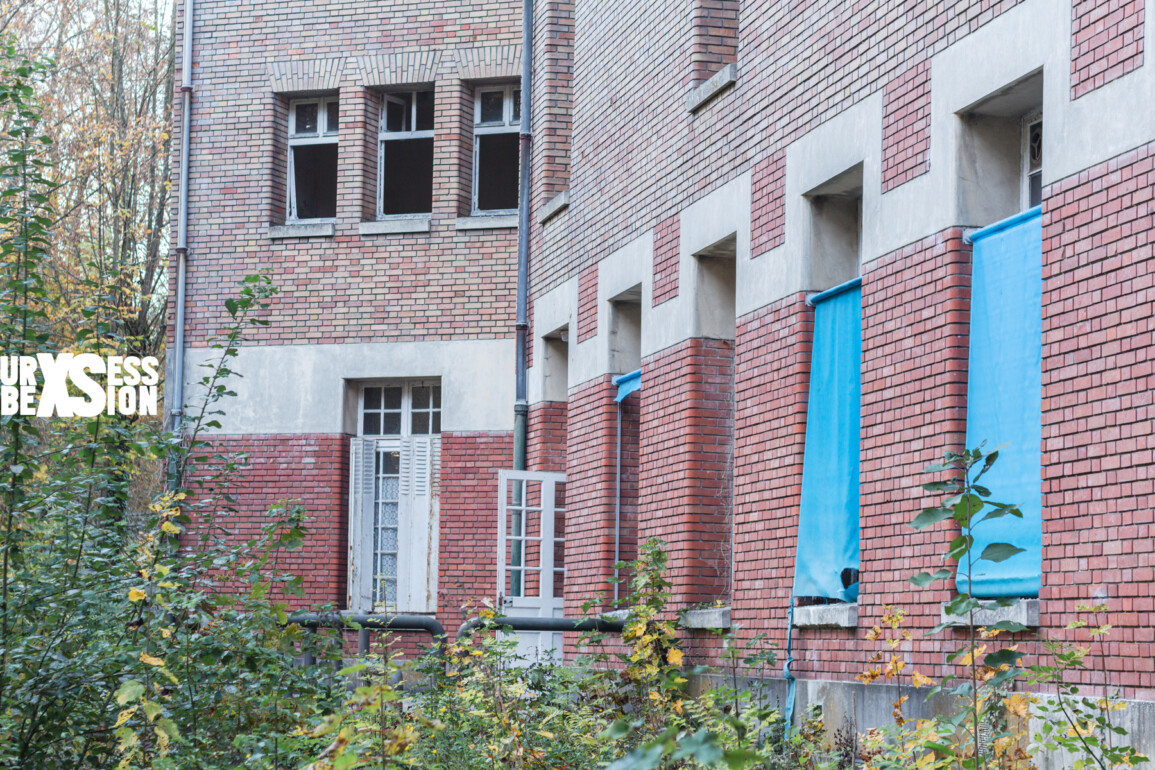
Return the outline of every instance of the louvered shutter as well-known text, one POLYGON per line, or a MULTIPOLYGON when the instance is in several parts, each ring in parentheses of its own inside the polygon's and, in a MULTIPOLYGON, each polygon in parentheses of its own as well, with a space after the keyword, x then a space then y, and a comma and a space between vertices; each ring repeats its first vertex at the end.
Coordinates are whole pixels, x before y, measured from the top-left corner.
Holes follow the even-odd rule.
POLYGON ((372 606, 373 532, 375 520, 375 473, 376 451, 375 441, 368 439, 352 438, 350 448, 350 479, 349 504, 347 606, 350 610, 369 611, 372 606))
POLYGON ((436 610, 436 589, 438 549, 440 442, 439 437, 413 437, 403 439, 401 458, 401 514, 399 532, 399 551, 398 612, 432 612, 436 610))

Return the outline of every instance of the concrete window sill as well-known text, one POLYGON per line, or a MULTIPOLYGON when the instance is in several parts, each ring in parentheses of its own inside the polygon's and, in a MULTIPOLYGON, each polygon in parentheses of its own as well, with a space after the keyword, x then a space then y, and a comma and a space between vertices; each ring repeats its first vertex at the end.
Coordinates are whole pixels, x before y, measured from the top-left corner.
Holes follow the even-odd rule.
POLYGON ((514 229, 518 227, 518 214, 508 215, 479 215, 467 217, 458 217, 455 221, 455 229, 460 230, 501 229, 514 229))
POLYGON ((269 227, 268 237, 275 240, 280 239, 324 237, 333 237, 335 233, 335 223, 301 223, 299 224, 273 225, 269 227))
POLYGON ((569 207, 570 199, 570 194, 569 190, 564 190, 556 195, 542 207, 538 215, 539 224, 543 224, 556 216, 569 207))
POLYGON ((430 231, 431 216, 397 217, 359 223, 359 235, 364 236, 406 233, 422 233, 430 231))
POLYGON ((731 608, 727 606, 687 610, 682 613, 681 620, 681 627, 689 629, 719 629, 728 630, 731 626, 731 608))
MULTIPOLYGON (((974 620, 975 626, 989 626, 1002 621, 1009 621, 1016 622, 1029 628, 1037 628, 1039 623, 1040 604, 1038 598, 1022 598, 1012 605, 991 610, 977 610, 974 614, 974 620)), ((949 621, 965 624, 969 622, 969 618, 965 616, 956 616, 948 615, 944 604, 940 614, 940 622, 944 623, 949 621)))
POLYGON ((602 613, 598 616, 602 619, 612 621, 628 621, 632 615, 632 611, 629 609, 621 609, 602 613))
POLYGON ((857 604, 846 603, 814 605, 793 608, 793 626, 799 628, 858 628, 858 611, 857 604))
POLYGON ((726 65, 717 73, 707 80, 696 87, 692 88, 687 98, 687 108, 689 112, 695 113, 723 91, 736 83, 737 73, 736 64, 731 63, 726 65))

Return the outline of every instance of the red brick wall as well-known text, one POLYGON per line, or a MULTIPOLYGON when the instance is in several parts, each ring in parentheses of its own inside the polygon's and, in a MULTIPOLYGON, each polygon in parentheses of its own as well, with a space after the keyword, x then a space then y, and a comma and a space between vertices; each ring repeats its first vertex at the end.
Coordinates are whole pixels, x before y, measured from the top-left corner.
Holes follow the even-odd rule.
POLYGON ((757 257, 782 244, 785 236, 785 151, 778 151, 756 164, 752 174, 751 257, 757 257))
POLYGON ((804 444, 813 314, 799 295, 779 301, 739 320, 735 354, 736 400, 735 429, 735 502, 734 535, 735 579, 731 620, 752 635, 766 631, 784 647, 787 611, 792 584, 804 444))
POLYGON ((679 289, 679 258, 680 216, 674 215, 659 223, 655 228, 653 248, 653 280, 651 305, 655 307, 677 296, 679 289))
POLYGON ((723 340, 692 339, 642 360, 641 405, 639 495, 639 540, 660 537, 667 543, 669 578, 673 584, 673 608, 680 609, 695 603, 729 599, 731 570, 732 457, 734 417, 734 344, 723 340))
POLYGON ((706 80, 727 64, 736 62, 738 53, 738 34, 740 3, 736 0, 693 0, 691 23, 693 31, 690 59, 690 83, 697 83, 706 80))
POLYGON ((597 304, 598 286, 598 266, 594 264, 585 269, 579 276, 577 318, 577 342, 582 342, 597 334, 598 322, 598 308, 597 304))
POLYGON ((1144 0, 1075 0, 1072 7, 1071 98, 1075 99, 1116 79, 1141 66, 1144 60, 1144 0))
POLYGON ((567 460, 567 404, 558 402, 541 402, 530 406, 529 410, 527 440, 527 468, 532 471, 565 472, 567 460))
POLYGON ((930 83, 930 60, 925 60, 899 75, 886 85, 884 92, 882 190, 886 192, 926 172, 929 168, 931 100, 930 83))
POLYGON ((476 608, 465 614, 461 607, 487 597, 492 601, 496 595, 496 570, 498 470, 511 467, 513 440, 511 433, 460 433, 442 435, 442 451, 438 596, 438 620, 453 634, 466 617, 476 614, 476 608))
POLYGON ((573 52, 574 28, 574 1, 551 1, 536 4, 534 37, 535 65, 533 125, 534 133, 534 212, 559 192, 568 188, 571 159, 573 52))
POLYGON ((1043 379, 1043 624, 1060 628, 1072 619, 1074 605, 1103 601, 1110 607, 1106 662, 1116 683, 1124 686, 1126 695, 1155 698, 1155 672, 1152 582, 1155 577, 1155 517, 1150 500, 1155 488, 1155 414, 1152 409, 1155 314, 1152 199, 1155 182, 1155 144, 1149 144, 1048 187, 1043 217, 1044 258, 1043 379))
MULTIPOLYGON (((199 456, 226 455, 236 459, 241 467, 229 480, 228 492, 236 498, 236 512, 215 517, 211 534, 239 544, 258 537, 262 526, 270 522, 267 510, 285 501, 303 503, 308 513, 307 534, 303 547, 295 551, 282 553, 278 560, 281 567, 304 578, 305 598, 288 597, 292 606, 303 607, 328 603, 339 609, 346 605, 346 572, 348 469, 349 438, 343 434, 330 435, 245 435, 218 437, 199 456)), ((209 522, 197 517, 183 543, 192 547, 209 522)), ((226 487, 218 483, 201 490, 195 485, 188 486, 200 497, 220 494, 226 487)), ((191 474, 207 481, 212 469, 201 463, 192 467, 191 474)))
POLYGON ((607 598, 598 608, 609 609, 608 599, 612 598, 612 585, 606 581, 612 576, 613 552, 615 444, 616 440, 616 406, 613 400, 616 391, 609 374, 570 389, 568 405, 566 563, 566 616, 581 616, 581 603, 600 594, 607 598))

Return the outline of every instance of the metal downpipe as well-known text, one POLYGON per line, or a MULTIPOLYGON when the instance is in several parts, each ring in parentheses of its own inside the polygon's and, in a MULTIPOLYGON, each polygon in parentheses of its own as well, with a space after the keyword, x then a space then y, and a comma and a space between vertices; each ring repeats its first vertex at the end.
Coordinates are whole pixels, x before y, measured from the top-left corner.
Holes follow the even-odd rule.
POLYGON ((519 181, 518 236, 516 319, 516 389, 514 411, 514 470, 526 470, 528 405, 526 387, 528 320, 527 316, 529 260, 531 163, 532 141, 530 117, 532 109, 532 74, 533 0, 523 0, 521 106, 519 141, 520 174, 519 181))
MULTIPOLYGON (((181 144, 180 148, 176 253, 178 257, 174 341, 175 355, 172 370, 172 387, 165 395, 170 421, 170 429, 177 437, 181 436, 183 419, 185 332, 185 303, 188 249, 187 227, 188 220, 191 117, 193 88, 192 81, 192 57, 193 31, 195 20, 195 0, 184 0, 181 91, 182 98, 181 119, 181 144)), ((173 473, 169 473, 168 488, 174 490, 178 481, 173 473)))

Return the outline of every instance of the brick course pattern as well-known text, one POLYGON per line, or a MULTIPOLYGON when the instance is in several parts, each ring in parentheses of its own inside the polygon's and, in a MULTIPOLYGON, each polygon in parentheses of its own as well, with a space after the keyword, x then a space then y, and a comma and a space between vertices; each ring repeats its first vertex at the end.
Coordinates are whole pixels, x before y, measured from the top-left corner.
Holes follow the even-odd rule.
POLYGON ((582 342, 596 335, 598 328, 598 266, 594 264, 582 271, 578 283, 577 332, 577 343, 582 342))
POLYGON ((555 472, 565 473, 567 458, 567 404, 559 402, 542 402, 530 406, 528 418, 527 443, 527 468, 532 471, 555 472))
POLYGON ((652 306, 655 307, 677 296, 679 289, 679 251, 680 217, 675 215, 659 223, 655 229, 653 252, 653 271, 652 306))
POLYGON ((1151 395, 1155 390, 1155 214, 1155 144, 1149 144, 1048 187, 1044 209, 1043 428, 1044 554, 1042 623, 1059 629, 1075 617, 1075 604, 1106 603, 1112 630, 1103 653, 1113 682, 1123 687, 1126 696, 1155 699, 1155 672, 1152 582, 1155 578, 1155 514, 1150 503, 1155 487, 1155 418, 1151 395))
POLYGON ((660 536, 666 543, 674 607, 680 609, 696 603, 730 599, 731 557, 732 461, 734 418, 734 343, 724 340, 692 339, 643 360, 641 402, 638 541, 660 536))
MULTIPOLYGON (((511 336, 515 281, 516 230, 455 230, 455 217, 468 214, 471 201, 473 93, 469 78, 518 76, 521 4, 515 0, 467 0, 455 4, 452 14, 430 13, 428 2, 394 3, 385 15, 376 6, 352 4, 338 14, 330 6, 293 3, 275 6, 207 0, 198 4, 191 145, 189 257, 186 334, 189 345, 200 346, 225 324, 224 300, 234 295, 241 277, 268 268, 280 291, 265 316, 271 325, 251 332, 253 341, 273 344, 504 338, 511 336), (376 217, 377 127, 381 89, 431 81, 435 87, 434 200, 430 233, 360 236, 357 224, 376 217), (289 94, 274 89, 337 91, 341 100, 336 237, 269 240, 267 227, 285 221, 286 138, 289 94)), ((179 146, 180 106, 177 100, 174 145, 179 146)))
POLYGON ((740 3, 736 0, 693 0, 691 23, 693 31, 690 58, 690 83, 695 84, 706 80, 727 64, 737 62, 740 3))
POLYGON ((1076 0, 1072 5, 1071 98, 1075 99, 1110 82, 1142 66, 1144 59, 1144 0, 1076 0))
POLYGON ((676 213, 726 180, 750 170, 820 124, 881 89, 914 66, 1018 4, 1019 0, 981 0, 961 5, 938 0, 917 6, 856 4, 828 0, 806 4, 805 10, 773 0, 743 2, 739 22, 738 83, 693 115, 685 107, 686 56, 694 38, 690 3, 578 3, 575 8, 575 66, 573 80, 573 130, 569 212, 535 229, 541 235, 531 274, 531 297, 540 296, 676 213), (645 67, 635 64, 644 49, 645 67))
POLYGON ((930 63, 929 59, 909 69, 887 84, 884 91, 882 191, 887 192, 926 172, 929 168, 930 124, 931 112, 930 63))
POLYGON ((785 151, 779 151, 764 159, 754 166, 752 174, 751 255, 757 257, 782 244, 785 238, 785 151))

